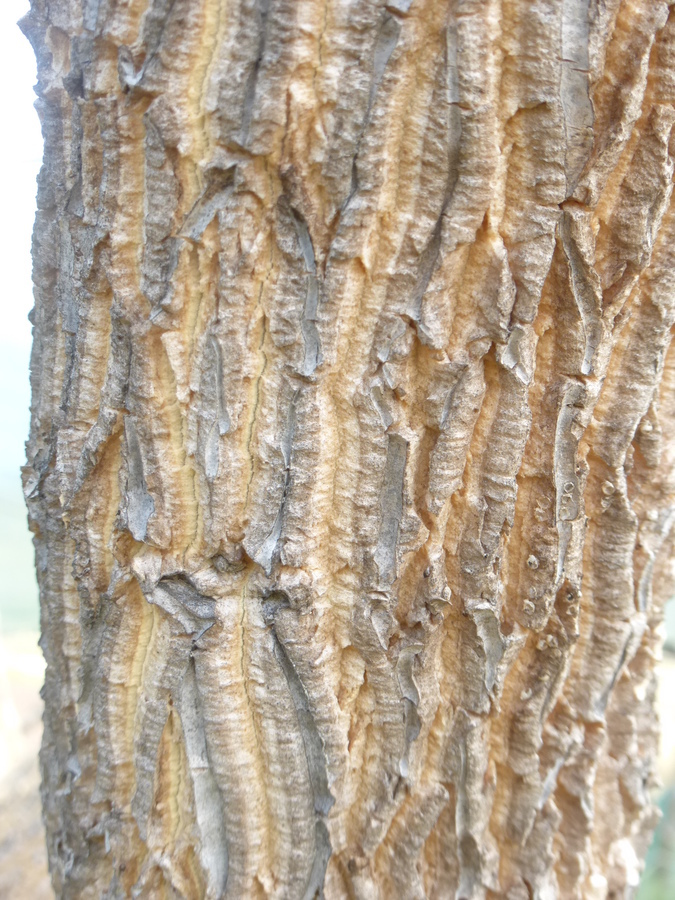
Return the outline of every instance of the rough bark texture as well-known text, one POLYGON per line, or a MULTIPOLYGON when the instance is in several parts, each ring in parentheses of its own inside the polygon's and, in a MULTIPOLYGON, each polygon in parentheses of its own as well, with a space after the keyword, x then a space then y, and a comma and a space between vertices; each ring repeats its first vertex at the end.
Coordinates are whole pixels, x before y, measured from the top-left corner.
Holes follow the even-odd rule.
POLYGON ((654 677, 675 510, 675 352, 669 347, 675 314, 675 205, 671 199, 675 116, 675 14, 660 0, 35 0, 24 27, 36 47, 45 149, 36 228, 32 425, 25 478, 40 584, 46 673, 43 798, 53 884, 59 897, 312 898, 615 898, 631 896, 656 816, 649 800, 655 750, 654 677))

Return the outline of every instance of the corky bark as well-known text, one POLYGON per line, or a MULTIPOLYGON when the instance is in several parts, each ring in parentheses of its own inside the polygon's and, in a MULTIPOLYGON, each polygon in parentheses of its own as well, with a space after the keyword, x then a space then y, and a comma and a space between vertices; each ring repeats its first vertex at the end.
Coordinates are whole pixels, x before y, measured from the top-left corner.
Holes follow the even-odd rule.
POLYGON ((657 0, 35 0, 24 26, 37 50, 45 151, 36 222, 32 425, 25 478, 40 583, 46 672, 43 801, 53 885, 59 897, 312 898, 614 898, 631 896, 656 816, 649 798, 655 756, 654 679, 675 514, 675 353, 669 344, 675 316, 675 206, 672 196, 675 108, 675 13, 657 0))

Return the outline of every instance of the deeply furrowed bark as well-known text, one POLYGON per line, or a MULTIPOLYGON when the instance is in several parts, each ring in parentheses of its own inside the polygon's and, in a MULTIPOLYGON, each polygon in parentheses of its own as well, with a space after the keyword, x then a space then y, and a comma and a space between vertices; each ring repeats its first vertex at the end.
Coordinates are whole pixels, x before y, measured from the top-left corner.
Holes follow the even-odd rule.
POLYGON ((675 210, 672 191, 675 108, 675 14, 659 0, 34 0, 24 26, 36 49, 45 150, 36 221, 32 424, 24 479, 36 549, 46 670, 42 787, 51 877, 58 897, 397 898, 614 898, 631 896, 656 816, 649 798, 655 757, 654 678, 675 513, 675 355, 669 342, 675 317, 675 210))

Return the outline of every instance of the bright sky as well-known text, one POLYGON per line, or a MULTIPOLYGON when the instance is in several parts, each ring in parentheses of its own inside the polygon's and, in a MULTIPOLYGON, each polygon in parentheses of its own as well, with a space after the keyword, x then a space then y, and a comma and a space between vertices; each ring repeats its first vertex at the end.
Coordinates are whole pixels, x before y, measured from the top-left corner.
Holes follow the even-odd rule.
POLYGON ((15 23, 28 11, 28 0, 0 0, 0 77, 3 88, 0 98, 0 171, 2 175, 2 214, 0 221, 0 567, 4 575, 0 583, 0 632, 38 628, 37 592, 33 564, 33 551, 26 521, 26 512, 20 484, 20 467, 25 461, 24 443, 28 434, 30 397, 28 367, 32 327, 26 318, 32 306, 31 257, 31 235, 35 211, 36 177, 41 162, 42 144, 38 117, 33 107, 36 72, 33 50, 15 23))
POLYGON ((34 56, 29 44, 15 23, 28 9, 28 0, 0 0, 0 83, 6 86, 0 99, 4 138, 0 139, 0 171, 3 175, 2 205, 4 214, 0 217, 0 264, 2 275, 2 311, 0 322, 0 476, 11 475, 24 460, 23 443, 27 435, 29 395, 27 365, 31 336, 31 327, 26 317, 32 306, 31 263, 30 259, 31 235, 35 209, 35 179, 41 162, 42 144, 38 118, 33 106, 36 75, 34 56))

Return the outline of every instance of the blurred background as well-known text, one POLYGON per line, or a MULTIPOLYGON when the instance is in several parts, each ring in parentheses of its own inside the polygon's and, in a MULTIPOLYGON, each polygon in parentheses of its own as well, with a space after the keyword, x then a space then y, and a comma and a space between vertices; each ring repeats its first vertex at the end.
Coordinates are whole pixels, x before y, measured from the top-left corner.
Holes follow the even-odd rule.
POLYGON ((35 180, 41 161, 42 145, 38 116, 33 108, 36 73, 33 51, 15 23, 28 11, 28 0, 0 0, 0 77, 5 86, 0 103, 4 137, 0 143, 0 169, 3 173, 3 214, 0 218, 0 270, 3 276, 2 327, 0 331, 0 505, 0 609, 0 900, 38 900, 53 897, 48 879, 40 810, 37 753, 40 744, 42 703, 39 694, 45 667, 37 645, 39 621, 32 545, 27 525, 19 471, 24 461, 24 441, 28 432, 30 395, 28 379, 31 327, 26 317, 32 305, 30 248, 36 189, 35 180))
MULTIPOLYGON (((21 488, 20 468, 24 461, 24 441, 28 433, 30 396, 28 374, 31 332, 27 316, 32 306, 30 247, 35 204, 35 180, 41 161, 42 145, 37 113, 33 110, 35 73, 33 51, 15 23, 28 11, 28 0, 0 0, 0 82, 6 85, 0 101, 5 138, 0 144, 0 170, 6 174, 3 183, 4 216, 0 217, 0 270, 3 276, 4 295, 0 349, 0 551, 0 789, 0 900, 40 900, 53 897, 48 878, 40 810, 37 756, 40 742, 42 705, 39 693, 45 665, 37 645, 39 622, 37 590, 33 568, 33 553, 21 488)), ((663 787, 657 799, 664 814, 653 841, 638 896, 639 900, 673 900, 675 896, 675 708, 671 700, 675 695, 675 603, 670 603, 666 615, 667 640, 660 672, 660 711, 663 732, 660 771, 663 787)))

